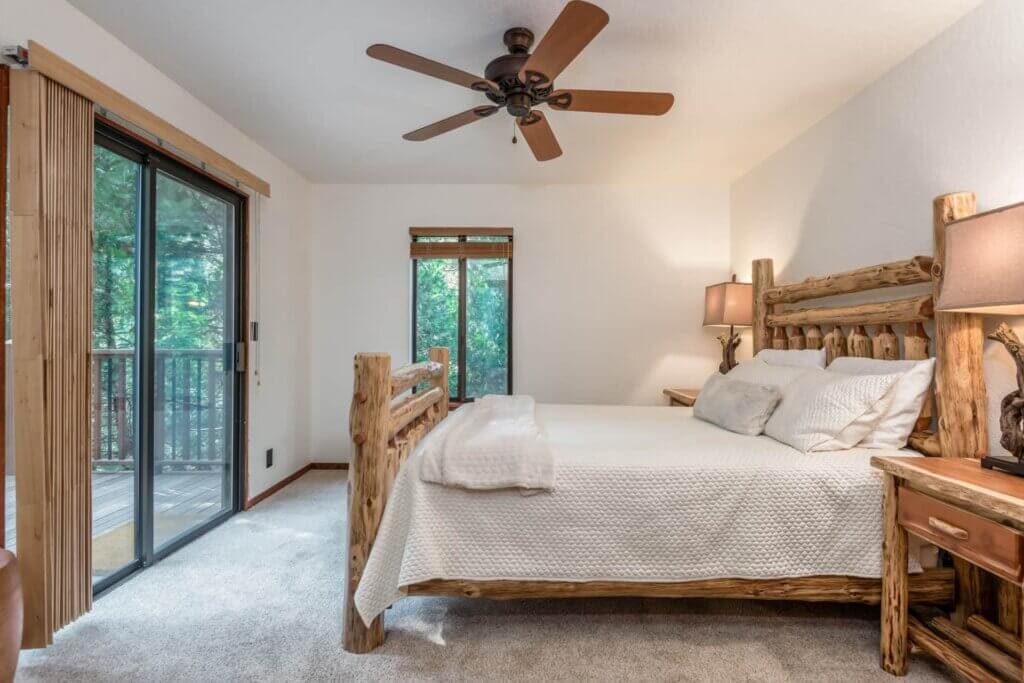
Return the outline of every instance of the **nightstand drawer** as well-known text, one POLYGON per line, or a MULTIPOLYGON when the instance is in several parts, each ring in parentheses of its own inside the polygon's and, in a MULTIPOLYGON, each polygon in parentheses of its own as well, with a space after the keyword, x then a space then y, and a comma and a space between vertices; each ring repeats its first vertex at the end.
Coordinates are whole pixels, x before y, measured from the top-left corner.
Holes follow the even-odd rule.
POLYGON ((1018 584, 1024 576, 1022 565, 1022 542, 1024 535, 998 523, 953 506, 908 488, 902 486, 899 491, 898 522, 907 530, 991 572, 1018 584))

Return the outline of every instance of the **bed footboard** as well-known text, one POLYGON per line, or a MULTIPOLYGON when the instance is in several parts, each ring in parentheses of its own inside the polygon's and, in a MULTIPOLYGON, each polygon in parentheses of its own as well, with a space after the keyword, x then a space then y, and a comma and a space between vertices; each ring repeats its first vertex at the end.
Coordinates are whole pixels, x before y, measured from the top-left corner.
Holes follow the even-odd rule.
POLYGON ((419 440, 448 414, 448 386, 449 352, 447 348, 436 347, 429 350, 429 361, 406 366, 392 372, 390 355, 381 353, 356 354, 354 365, 354 389, 350 412, 350 431, 353 449, 349 472, 348 503, 347 565, 343 622, 343 647, 349 652, 366 653, 384 642, 383 620, 379 616, 367 628, 355 609, 353 597, 374 542, 388 496, 399 468, 419 440), (410 393, 412 388, 426 381, 431 387, 424 392, 410 393))

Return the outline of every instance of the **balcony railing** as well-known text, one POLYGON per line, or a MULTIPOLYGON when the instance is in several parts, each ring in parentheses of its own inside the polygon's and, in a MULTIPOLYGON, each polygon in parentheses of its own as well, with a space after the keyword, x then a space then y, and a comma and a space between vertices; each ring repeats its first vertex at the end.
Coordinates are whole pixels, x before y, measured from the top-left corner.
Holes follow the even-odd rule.
MULTIPOLYGON (((154 358, 154 434, 155 464, 157 471, 218 469, 224 466, 226 410, 225 381, 224 353, 217 349, 157 349, 154 358)), ((134 349, 94 349, 92 357, 91 378, 92 460, 95 471, 119 471, 134 468, 136 439, 134 384, 134 349)))

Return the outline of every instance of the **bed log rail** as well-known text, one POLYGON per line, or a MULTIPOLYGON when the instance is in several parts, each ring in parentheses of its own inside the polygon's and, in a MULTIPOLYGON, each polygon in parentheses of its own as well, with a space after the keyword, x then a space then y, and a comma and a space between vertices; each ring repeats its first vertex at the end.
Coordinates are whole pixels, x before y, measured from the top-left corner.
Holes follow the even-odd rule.
POLYGON ((353 597, 376 537, 386 502, 399 468, 425 434, 448 415, 449 350, 442 346, 429 349, 428 361, 409 365, 392 371, 390 354, 362 353, 356 355, 354 365, 354 389, 350 412, 350 432, 353 444, 348 487, 348 522, 345 602, 343 608, 343 644, 346 651, 357 653, 368 652, 384 642, 383 617, 377 617, 368 628, 355 610, 353 597), (424 383, 430 384, 425 392, 410 393, 410 389, 424 383))

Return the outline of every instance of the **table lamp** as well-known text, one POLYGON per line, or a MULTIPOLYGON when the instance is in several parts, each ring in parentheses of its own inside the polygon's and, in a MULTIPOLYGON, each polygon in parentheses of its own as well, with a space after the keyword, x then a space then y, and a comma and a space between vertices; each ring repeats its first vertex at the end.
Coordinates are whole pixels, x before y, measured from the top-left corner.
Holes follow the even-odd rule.
MULTIPOLYGON (((942 287, 936 310, 996 315, 1024 315, 1024 204, 1016 204, 953 222, 946 229, 946 253, 942 287)), ((1001 434, 1000 443, 1013 457, 990 455, 982 459, 981 466, 1024 476, 1024 427, 1024 347, 1014 330, 1004 322, 987 338, 1003 343, 1015 362, 1018 389, 1002 399, 1000 420, 1001 434)))
POLYGON ((732 280, 708 286, 705 292, 705 307, 703 327, 729 327, 728 333, 723 332, 718 338, 723 348, 723 360, 719 367, 721 373, 727 373, 736 366, 735 351, 741 341, 739 334, 735 333, 735 327, 747 327, 752 325, 753 315, 753 296, 752 283, 737 283, 735 274, 732 280))

